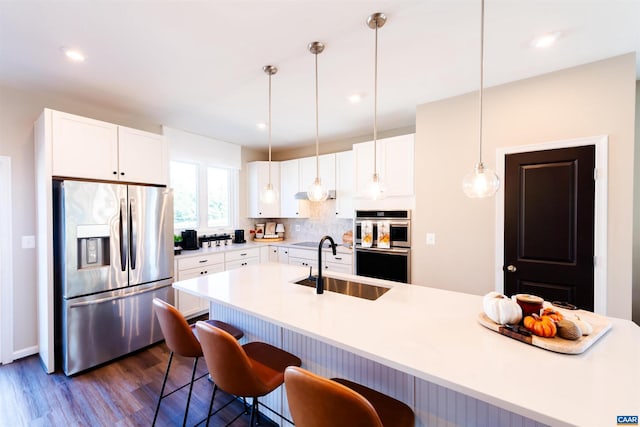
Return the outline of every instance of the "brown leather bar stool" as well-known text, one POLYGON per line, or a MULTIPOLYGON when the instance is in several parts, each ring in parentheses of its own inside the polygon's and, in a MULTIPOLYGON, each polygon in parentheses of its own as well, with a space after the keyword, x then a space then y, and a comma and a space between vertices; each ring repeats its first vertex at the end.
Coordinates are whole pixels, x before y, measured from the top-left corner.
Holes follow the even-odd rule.
POLYGON ((296 367, 288 367, 285 372, 285 384, 289 406, 296 427, 321 427, 325 426, 340 427, 413 427, 415 422, 414 412, 405 404, 391 397, 356 383, 342 379, 329 379, 319 376, 304 369, 296 367))
MULTIPOLYGON (((301 366, 301 360, 296 356, 283 350, 263 342, 253 342, 241 345, 227 332, 213 325, 203 322, 197 322, 196 326, 209 372, 215 384, 211 399, 207 421, 208 426, 212 411, 216 390, 219 388, 227 393, 243 398, 252 397, 253 401, 251 408, 250 426, 254 426, 254 421, 259 416, 258 407, 258 398, 271 392, 284 383, 284 371, 289 366, 301 366)), ((239 417, 242 413, 229 423, 230 424, 239 417)))
MULTIPOLYGON (((170 354, 162 386, 155 411, 152 427, 155 424, 159 411, 162 399, 189 385, 189 390, 183 423, 185 427, 187 418, 192 391, 193 383, 207 375, 207 373, 195 379, 198 360, 203 354, 202 348, 198 339, 195 326, 190 326, 182 314, 172 305, 158 298, 154 298, 153 303, 155 312, 159 322, 166 344, 170 350, 170 354), (174 354, 185 357, 194 357, 193 369, 190 382, 176 389, 165 395, 163 395, 174 354)), ((241 330, 224 322, 215 320, 207 320, 206 323, 213 325, 226 331, 235 339, 239 339, 245 334, 241 330)))

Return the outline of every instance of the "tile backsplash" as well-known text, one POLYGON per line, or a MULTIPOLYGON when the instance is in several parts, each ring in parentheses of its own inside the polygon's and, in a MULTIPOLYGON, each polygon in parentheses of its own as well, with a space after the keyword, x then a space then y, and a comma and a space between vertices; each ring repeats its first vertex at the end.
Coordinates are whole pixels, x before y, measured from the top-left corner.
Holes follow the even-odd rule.
POLYGON ((335 200, 328 200, 323 202, 308 202, 310 207, 310 217, 303 219, 282 218, 270 219, 245 219, 241 219, 240 223, 240 227, 245 229, 245 235, 248 240, 249 236, 249 230, 254 228, 256 223, 276 222, 284 224, 285 232, 284 236, 286 240, 307 241, 319 241, 321 237, 328 235, 332 237, 337 244, 342 244, 342 235, 353 228, 353 221, 350 219, 339 219, 335 218, 335 200))

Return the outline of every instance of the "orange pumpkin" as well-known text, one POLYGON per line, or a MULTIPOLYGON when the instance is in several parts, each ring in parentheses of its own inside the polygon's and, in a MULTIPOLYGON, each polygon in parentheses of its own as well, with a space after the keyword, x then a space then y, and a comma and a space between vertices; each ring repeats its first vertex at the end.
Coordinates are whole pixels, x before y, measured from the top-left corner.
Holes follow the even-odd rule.
POLYGON ((551 318, 556 322, 564 319, 564 317, 560 312, 553 309, 553 308, 547 307, 549 308, 545 308, 541 314, 541 316, 547 316, 551 318))
POLYGON ((545 337, 553 337, 557 334, 557 329, 556 325, 554 321, 551 317, 547 316, 539 316, 535 314, 530 315, 532 316, 526 316, 524 319, 524 324, 525 328, 533 333, 538 336, 545 337))

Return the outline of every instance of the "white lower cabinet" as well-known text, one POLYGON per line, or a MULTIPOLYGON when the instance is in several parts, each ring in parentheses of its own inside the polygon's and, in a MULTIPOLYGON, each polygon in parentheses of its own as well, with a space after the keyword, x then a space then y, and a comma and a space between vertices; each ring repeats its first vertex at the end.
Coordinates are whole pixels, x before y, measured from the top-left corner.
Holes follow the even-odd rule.
POLYGON ((330 271, 349 274, 352 274, 353 270, 353 255, 349 254, 337 253, 337 255, 333 255, 330 253, 323 253, 323 267, 325 271, 330 271))
POLYGON ((278 259, 278 249, 280 249, 276 246, 269 246, 269 254, 268 258, 269 262, 273 262, 275 263, 279 262, 278 259))
POLYGON ((285 247, 279 247, 278 250, 278 262, 288 264, 289 262, 289 248, 285 247))
POLYGON ((282 263, 289 264, 289 247, 269 246, 269 261, 276 263, 282 263))
POLYGON ((311 266, 312 267, 317 268, 317 253, 315 250, 311 250, 295 248, 290 248, 288 252, 288 262, 289 264, 307 267, 311 266))
MULTIPOLYGON (((223 271, 225 270, 225 258, 223 253, 202 255, 178 259, 176 268, 177 276, 177 280, 186 280, 223 271)), ((176 308, 187 318, 193 317, 208 312, 208 301, 180 291, 176 291, 176 308)))
MULTIPOLYGON (((335 256, 329 250, 324 250, 322 255, 323 267, 323 271, 330 271, 351 274, 353 269, 353 254, 338 252, 335 256)), ((317 250, 313 249, 309 249, 289 248, 288 263, 290 264, 308 267, 312 267, 316 271, 318 267, 317 250)))
POLYGON ((236 251, 225 252, 225 270, 229 270, 243 267, 249 265, 254 265, 260 263, 260 248, 252 248, 236 251))

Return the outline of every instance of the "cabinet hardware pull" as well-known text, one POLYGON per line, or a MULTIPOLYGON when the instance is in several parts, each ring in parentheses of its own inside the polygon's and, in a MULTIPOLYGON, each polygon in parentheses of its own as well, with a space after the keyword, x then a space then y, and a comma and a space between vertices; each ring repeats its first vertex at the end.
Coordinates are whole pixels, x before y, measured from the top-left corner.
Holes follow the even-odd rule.
POLYGON ((334 257, 335 260, 342 260, 342 257, 334 257))
POLYGON ((113 171, 113 174, 116 175, 117 175, 117 171, 113 171))
POLYGON ((205 263, 209 260, 206 259, 202 259, 204 260, 199 260, 199 263, 205 263))
POLYGON ((248 253, 242 253, 239 255, 244 256, 248 255, 246 254, 248 253))

